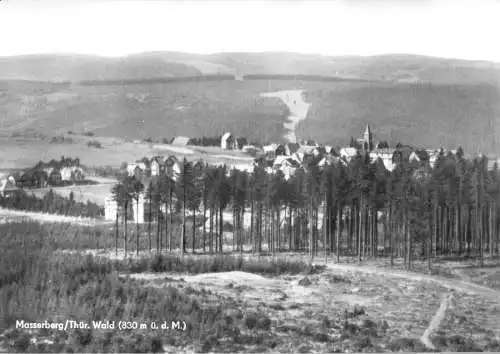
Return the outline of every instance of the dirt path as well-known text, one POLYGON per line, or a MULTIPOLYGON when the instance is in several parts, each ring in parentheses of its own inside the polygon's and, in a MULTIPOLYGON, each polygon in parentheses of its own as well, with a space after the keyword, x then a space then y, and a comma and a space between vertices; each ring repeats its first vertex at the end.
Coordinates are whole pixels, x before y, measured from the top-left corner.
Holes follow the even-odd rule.
POLYGON ((452 296, 451 294, 445 295, 441 304, 438 310, 431 321, 428 327, 420 339, 421 342, 429 349, 434 350, 436 349, 430 340, 430 336, 439 326, 445 317, 446 313, 446 310, 450 307, 452 296))
POLYGON ((297 142, 297 138, 295 132, 296 127, 300 121, 306 118, 311 104, 304 101, 302 97, 302 90, 288 90, 286 91, 281 91, 265 93, 261 93, 261 97, 273 97, 280 98, 286 104, 290 111, 290 115, 288 118, 289 121, 284 123, 284 128, 288 130, 284 137, 290 142, 293 143, 297 142))
MULTIPOLYGON (((464 292, 470 294, 480 295, 496 301, 500 304, 500 291, 490 288, 472 283, 467 281, 442 277, 438 276, 421 274, 413 274, 409 272, 377 268, 367 268, 359 266, 344 264, 328 264, 327 268, 332 270, 362 272, 370 274, 374 274, 387 277, 393 277, 406 279, 416 281, 422 281, 438 283, 440 285, 449 289, 452 289, 464 292)), ((318 262, 317 265, 325 265, 321 262, 318 262)))
MULTIPOLYGON (((476 284, 470 281, 462 280, 465 278, 457 279, 451 279, 439 276, 420 274, 416 274, 408 272, 381 268, 370 268, 359 266, 344 264, 327 264, 327 269, 334 271, 343 271, 358 272, 390 278, 397 278, 420 282, 431 282, 448 289, 465 293, 471 295, 477 295, 490 302, 497 310, 500 306, 500 291, 498 290, 476 284)), ((452 301, 452 294, 447 294, 440 307, 424 334, 420 339, 428 348, 433 348, 433 344, 429 341, 429 335, 438 328, 445 317, 446 311, 449 308, 452 301)), ((485 318, 482 323, 499 335, 500 333, 500 318, 495 318, 491 320, 485 318)))

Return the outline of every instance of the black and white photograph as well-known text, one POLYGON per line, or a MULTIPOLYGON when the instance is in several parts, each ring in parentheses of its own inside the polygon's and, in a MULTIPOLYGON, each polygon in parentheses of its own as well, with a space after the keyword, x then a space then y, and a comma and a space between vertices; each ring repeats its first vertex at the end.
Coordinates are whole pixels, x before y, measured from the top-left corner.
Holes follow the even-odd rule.
POLYGON ((500 352, 500 139, 500 1, 496 0, 39 0, 0 0, 0 353, 285 353, 500 352))

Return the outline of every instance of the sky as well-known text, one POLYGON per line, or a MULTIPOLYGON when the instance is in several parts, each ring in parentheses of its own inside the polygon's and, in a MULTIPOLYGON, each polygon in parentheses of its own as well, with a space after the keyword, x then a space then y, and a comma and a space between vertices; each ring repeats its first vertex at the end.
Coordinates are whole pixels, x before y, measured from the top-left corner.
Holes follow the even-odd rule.
POLYGON ((116 57, 145 51, 177 51, 195 53, 285 51, 329 55, 369 55, 403 53, 475 60, 486 60, 500 62, 500 48, 497 37, 500 32, 500 0, 418 0, 389 0, 255 1, 248 0, 194 1, 158 0, 154 1, 82 0, 0 0, 0 56, 48 53, 74 53, 116 57))

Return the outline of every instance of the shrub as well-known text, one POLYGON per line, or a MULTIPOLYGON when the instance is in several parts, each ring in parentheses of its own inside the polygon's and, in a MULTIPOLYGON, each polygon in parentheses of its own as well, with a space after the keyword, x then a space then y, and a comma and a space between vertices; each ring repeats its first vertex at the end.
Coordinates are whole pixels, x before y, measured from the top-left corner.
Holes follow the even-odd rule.
POLYGON ((68 144, 74 143, 74 140, 72 138, 68 138, 61 135, 60 136, 52 137, 51 142, 52 143, 60 143, 58 144, 66 143, 70 143, 68 144))
POLYGON ((250 330, 254 329, 257 325, 258 321, 258 318, 256 314, 250 314, 246 316, 245 320, 245 324, 249 330, 250 330))
POLYGON ((92 141, 87 142, 87 146, 90 147, 98 148, 102 148, 102 146, 100 142, 96 140, 92 140, 92 141))
POLYGON ((406 351, 417 352, 428 351, 424 345, 417 339, 413 338, 398 338, 392 340, 388 343, 387 348, 394 352, 399 351, 406 351))
POLYGON ((242 271, 259 274, 271 274, 275 275, 284 274, 298 274, 302 272, 307 268, 307 264, 301 261, 289 260, 282 258, 263 260, 246 260, 240 256, 224 255, 209 256, 201 258, 192 257, 188 256, 182 257, 175 255, 169 255, 163 254, 137 260, 131 260, 126 267, 128 271, 137 272, 144 272, 148 271, 157 272, 172 272, 196 274, 213 272, 242 271))

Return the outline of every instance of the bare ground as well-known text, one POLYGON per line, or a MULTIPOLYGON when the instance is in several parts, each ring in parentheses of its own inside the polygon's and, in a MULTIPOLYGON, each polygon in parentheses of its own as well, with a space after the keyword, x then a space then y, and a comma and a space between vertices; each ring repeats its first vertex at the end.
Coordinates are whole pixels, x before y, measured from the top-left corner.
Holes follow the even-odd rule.
MULTIPOLYGON (((463 350, 474 351, 478 348, 484 350, 498 350, 499 347, 490 347, 492 342, 500 340, 500 291, 487 286, 476 284, 456 274, 452 277, 419 273, 402 269, 398 261, 393 268, 387 267, 387 260, 368 261, 360 265, 348 263, 353 260, 343 256, 341 265, 328 260, 325 270, 316 274, 265 276, 240 271, 200 274, 196 275, 173 273, 142 273, 128 274, 133 278, 144 282, 144 286, 156 287, 175 286, 194 293, 207 292, 211 295, 199 301, 206 306, 223 303, 228 311, 265 314, 271 321, 269 333, 280 339, 273 352, 297 351, 308 352, 357 351, 384 351, 463 350), (413 343, 411 347, 397 348, 394 343, 409 343, 413 343), (362 332, 346 334, 351 328, 358 328, 362 332), (420 341, 421 348, 413 346, 420 341)), ((86 250, 87 253, 115 259, 123 259, 125 255, 121 249, 117 256, 113 250, 86 250)), ((287 255, 287 258, 307 260, 305 255, 287 255)), ((263 349, 247 346, 244 352, 263 349)), ((260 257, 244 253, 245 258, 260 257)), ((324 261, 317 261, 313 265, 324 265, 324 261)), ((131 259, 137 257, 135 252, 130 252, 131 259)), ((146 252, 141 252, 140 257, 148 256, 146 252)), ((445 268, 456 269, 446 263, 445 268)), ((177 348, 169 348, 174 352, 179 352, 177 348)), ((194 257, 209 257, 206 255, 197 255, 194 257)), ((494 268, 492 263, 488 269, 494 268)))
POLYGON ((302 90, 287 90, 283 91, 262 93, 260 97, 276 97, 281 99, 286 104, 290 111, 290 115, 288 118, 288 122, 284 122, 284 126, 288 131, 284 137, 290 142, 295 143, 297 140, 295 132, 296 128, 300 121, 304 120, 307 116, 311 104, 304 101, 302 95, 302 90))
POLYGON ((325 318, 334 323, 333 327, 321 330, 333 339, 337 346, 350 347, 352 338, 342 338, 345 313, 362 306, 367 312, 357 320, 366 320, 387 324, 387 330, 380 338, 372 338, 372 344, 384 351, 391 340, 410 338, 421 341, 428 349, 436 348, 432 341, 439 341, 440 336, 459 333, 466 338, 481 343, 500 336, 500 291, 472 283, 462 279, 416 273, 379 266, 328 263, 325 272, 307 276, 311 285, 300 285, 305 275, 268 277, 242 272, 209 273, 196 275, 160 273, 148 273, 132 274, 133 278, 144 280, 151 286, 160 287, 174 284, 199 290, 204 289, 236 302, 240 308, 258 310, 267 313, 273 321, 273 330, 285 337, 290 349, 295 345, 304 345, 313 352, 331 351, 331 343, 323 343, 312 337, 292 334, 305 328, 321 328, 321 321, 325 318))

